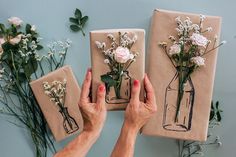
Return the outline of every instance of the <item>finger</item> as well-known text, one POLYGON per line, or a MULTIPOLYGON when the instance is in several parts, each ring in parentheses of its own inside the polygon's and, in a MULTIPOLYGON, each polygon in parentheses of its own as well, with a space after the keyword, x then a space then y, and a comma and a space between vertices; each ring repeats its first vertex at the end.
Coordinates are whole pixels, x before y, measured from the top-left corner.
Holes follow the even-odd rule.
POLYGON ((140 105, 139 104, 139 100, 140 90, 140 84, 139 80, 134 80, 132 89, 131 94, 131 100, 129 100, 133 103, 130 103, 136 106, 140 105))
POLYGON ((102 84, 100 84, 97 90, 97 100, 96 104, 100 107, 105 106, 105 86, 102 84))
POLYGON ((146 96, 147 102, 148 100, 151 104, 155 104, 155 96, 154 89, 147 75, 148 74, 145 74, 144 81, 144 86, 146 93, 147 98, 146 96))
POLYGON ((83 101, 89 102, 90 101, 89 97, 91 82, 91 74, 92 76, 91 71, 90 67, 87 71, 85 79, 83 83, 81 94, 80 100, 81 99, 83 101))

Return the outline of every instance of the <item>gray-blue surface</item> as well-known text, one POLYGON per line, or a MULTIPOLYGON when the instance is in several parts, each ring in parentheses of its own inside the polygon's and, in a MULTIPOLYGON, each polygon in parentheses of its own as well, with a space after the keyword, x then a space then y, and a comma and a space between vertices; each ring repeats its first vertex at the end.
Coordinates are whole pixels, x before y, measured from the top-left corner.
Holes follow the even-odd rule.
MULTIPOLYGON (((17 16, 29 23, 36 25, 45 43, 49 41, 58 40, 69 38, 73 41, 73 46, 68 54, 67 63, 71 65, 81 85, 86 70, 90 65, 89 38, 88 33, 90 30, 107 28, 144 28, 148 34, 150 18, 154 8, 158 8, 222 16, 223 17, 222 34, 222 39, 229 41, 224 47, 220 48, 220 52, 218 58, 217 68, 214 91, 214 99, 222 101, 224 113, 222 126, 215 132, 222 137, 223 146, 217 149, 215 147, 211 148, 205 153, 207 157, 236 157, 236 138, 235 134, 236 130, 235 114, 236 108, 236 72, 235 70, 236 64, 235 60, 236 56, 235 43, 236 45, 236 17, 235 19, 236 4, 234 0, 177 0, 173 1, 161 0, 97 0, 99 1, 91 0, 30 0, 0 0, 0 22, 4 22, 11 16, 17 16), (84 39, 80 33, 72 33, 69 29, 68 17, 70 17, 77 6, 79 8, 90 17, 87 27, 84 29, 87 35, 84 39)), ((33 145, 30 138, 25 130, 19 128, 7 122, 2 118, 0 118, 0 157, 30 157, 34 156, 33 149, 33 145)), ((107 157, 111 152, 118 136, 123 120, 123 112, 109 112, 105 126, 99 139, 89 152, 88 157, 107 157)), ((177 157, 177 146, 174 140, 170 139, 139 136, 136 143, 135 157, 177 157)), ((57 144, 58 149, 63 147, 69 140, 57 144)))

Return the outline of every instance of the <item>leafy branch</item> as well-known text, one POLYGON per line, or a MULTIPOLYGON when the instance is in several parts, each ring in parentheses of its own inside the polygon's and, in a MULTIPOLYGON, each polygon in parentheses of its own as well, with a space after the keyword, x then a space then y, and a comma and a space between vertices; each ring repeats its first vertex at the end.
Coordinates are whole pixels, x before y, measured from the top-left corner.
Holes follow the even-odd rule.
POLYGON ((89 17, 85 15, 86 16, 83 16, 81 11, 79 10, 81 9, 76 8, 75 12, 74 13, 74 17, 70 17, 69 20, 72 24, 70 25, 70 29, 75 32, 77 32, 81 31, 83 35, 84 37, 85 35, 85 33, 83 29, 85 25, 88 20, 89 17))

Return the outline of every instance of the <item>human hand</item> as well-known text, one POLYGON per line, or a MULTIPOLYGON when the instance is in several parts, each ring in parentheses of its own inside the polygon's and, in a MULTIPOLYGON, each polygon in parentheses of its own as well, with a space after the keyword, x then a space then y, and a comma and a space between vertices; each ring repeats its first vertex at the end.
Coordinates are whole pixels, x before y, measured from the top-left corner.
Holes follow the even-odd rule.
POLYGON ((136 132, 138 132, 143 125, 151 118, 157 110, 157 108, 154 90, 150 81, 146 74, 145 76, 144 79, 144 86, 146 93, 146 97, 145 102, 141 102, 139 99, 140 91, 140 87, 141 89, 140 83, 138 80, 134 80, 131 96, 130 102, 127 107, 125 112, 125 116, 124 127, 129 127, 127 128, 132 129, 136 132))
POLYGON ((91 103, 91 100, 89 96, 91 84, 92 76, 91 77, 92 74, 91 69, 88 69, 85 79, 83 83, 82 90, 79 103, 79 106, 81 110, 82 115, 84 119, 84 129, 83 131, 87 132, 91 132, 98 136, 102 130, 103 127, 106 119, 107 111, 105 105, 105 86, 102 84, 100 84, 97 90, 97 99, 96 103, 91 103))

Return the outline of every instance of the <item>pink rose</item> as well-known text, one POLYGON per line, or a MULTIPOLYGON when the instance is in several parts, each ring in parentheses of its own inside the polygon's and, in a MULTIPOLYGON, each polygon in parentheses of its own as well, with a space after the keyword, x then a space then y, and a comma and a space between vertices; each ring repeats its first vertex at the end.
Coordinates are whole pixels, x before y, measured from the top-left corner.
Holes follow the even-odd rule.
POLYGON ((194 57, 191 58, 191 62, 197 65, 198 66, 204 66, 205 64, 205 58, 198 56, 194 57))
POLYGON ((130 58, 131 60, 132 55, 130 53, 129 49, 124 47, 119 46, 115 51, 114 56, 115 60, 119 63, 126 63, 130 58))
POLYGON ((208 39, 200 34, 197 33, 193 33, 191 37, 189 38, 192 40, 192 44, 194 45, 203 46, 201 47, 206 47, 206 46, 208 43, 208 39))
POLYGON ((15 37, 9 40, 9 42, 13 45, 18 44, 21 40, 22 34, 20 34, 15 37))
POLYGON ((20 26, 23 22, 20 18, 16 17, 12 17, 8 19, 8 21, 9 23, 14 25, 15 26, 20 26))

